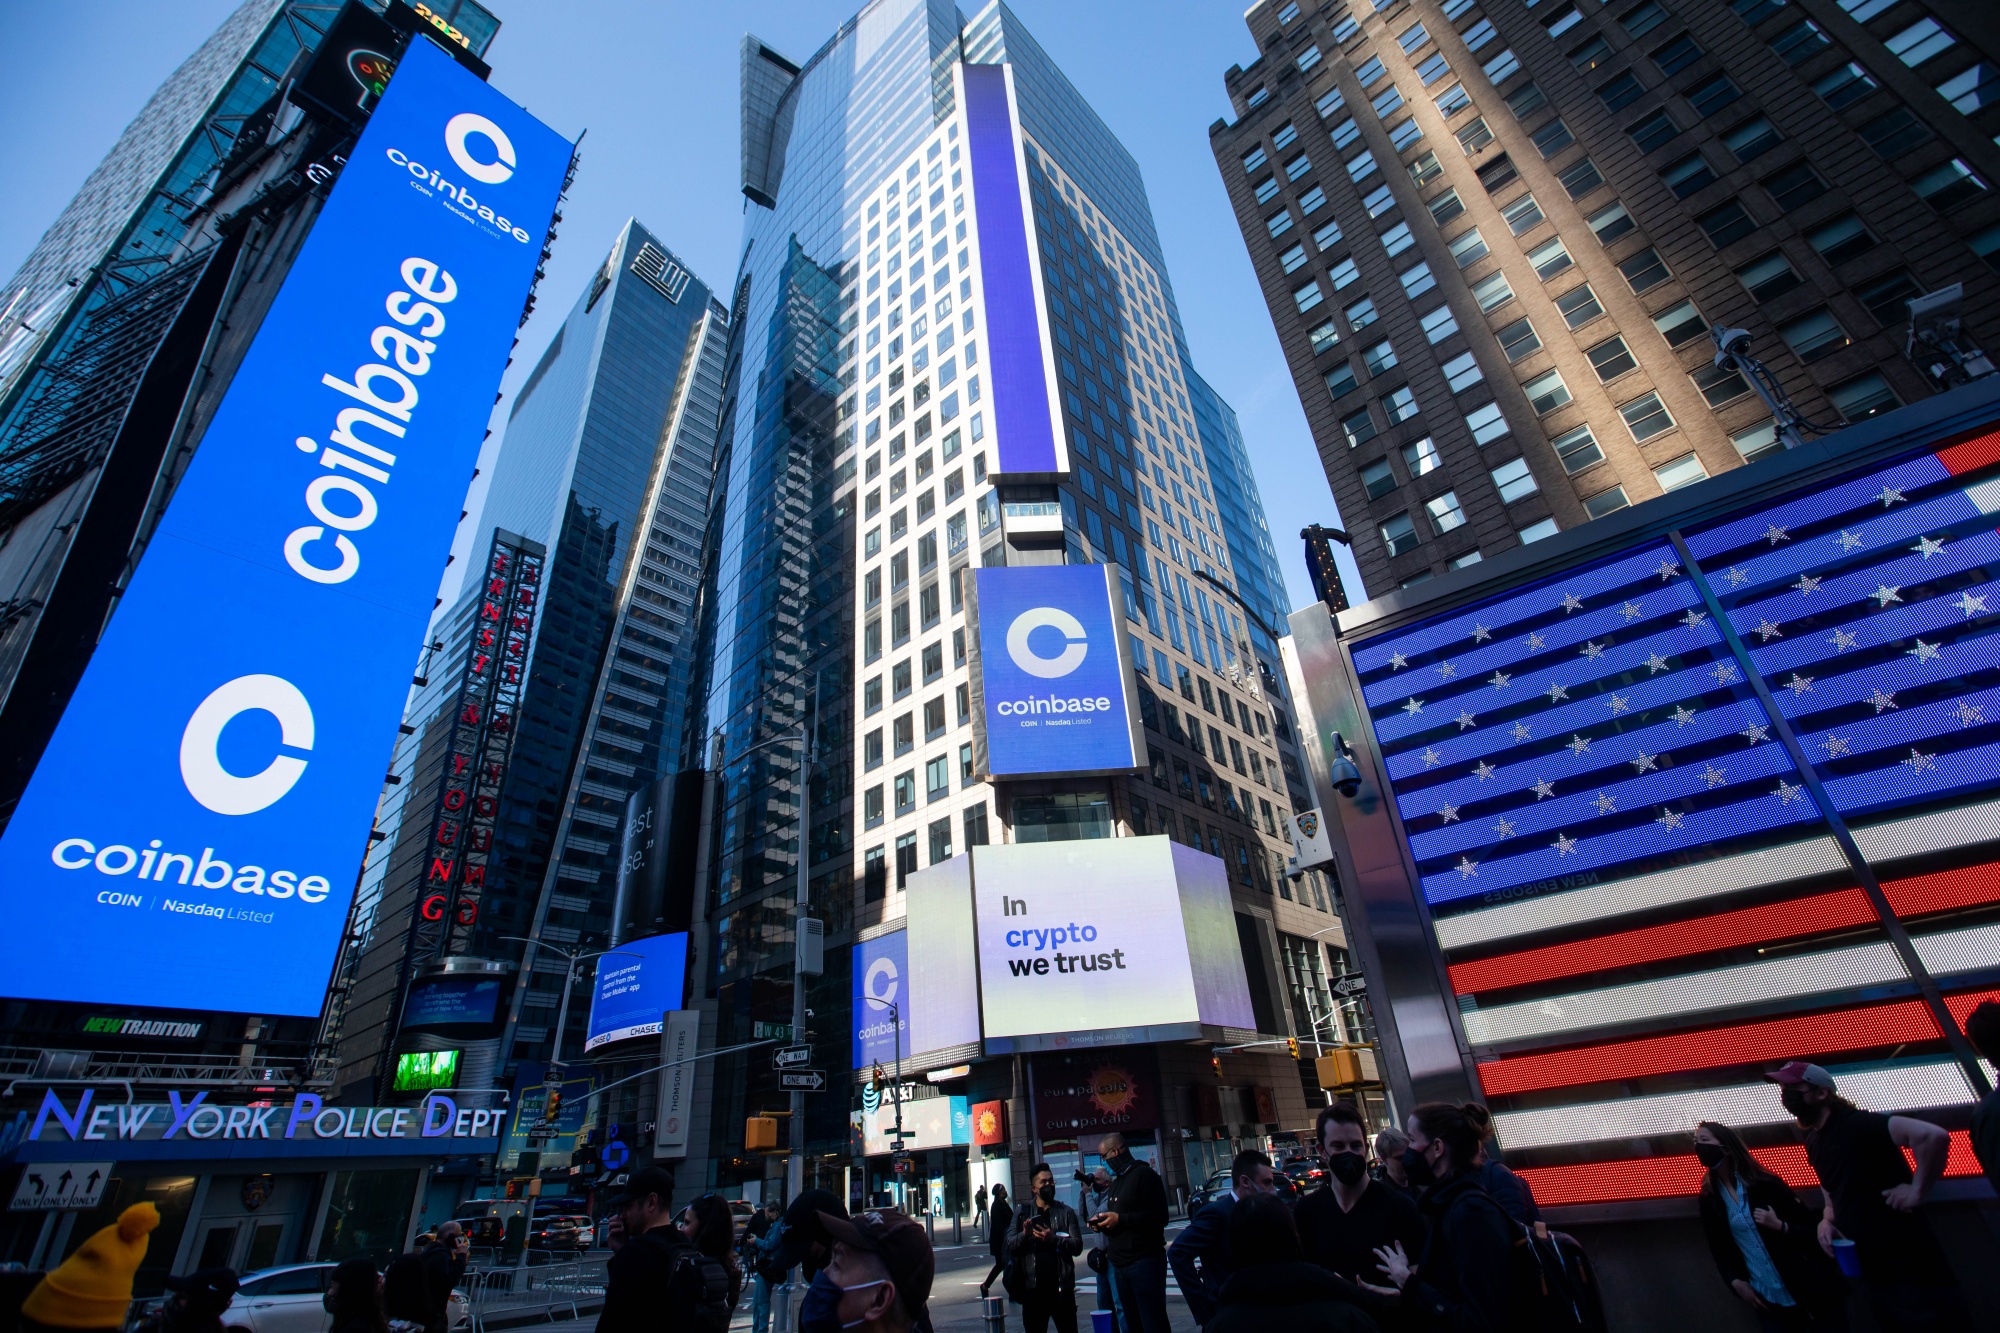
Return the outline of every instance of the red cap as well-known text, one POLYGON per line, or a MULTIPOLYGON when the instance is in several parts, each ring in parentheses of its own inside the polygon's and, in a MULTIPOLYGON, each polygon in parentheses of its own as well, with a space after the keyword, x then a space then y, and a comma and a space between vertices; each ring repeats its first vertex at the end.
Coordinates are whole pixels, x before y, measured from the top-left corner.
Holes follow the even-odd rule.
POLYGON ((933 1284, 935 1261, 931 1243, 923 1227, 898 1210, 878 1209, 843 1218, 823 1212, 818 1216, 830 1239, 878 1256, 885 1266, 907 1313, 915 1320, 922 1315, 933 1284))
POLYGON ((1801 1061, 1793 1061, 1763 1075, 1767 1081, 1787 1086, 1800 1085, 1811 1085, 1831 1091, 1835 1090, 1835 1081, 1828 1071, 1817 1065, 1801 1061))

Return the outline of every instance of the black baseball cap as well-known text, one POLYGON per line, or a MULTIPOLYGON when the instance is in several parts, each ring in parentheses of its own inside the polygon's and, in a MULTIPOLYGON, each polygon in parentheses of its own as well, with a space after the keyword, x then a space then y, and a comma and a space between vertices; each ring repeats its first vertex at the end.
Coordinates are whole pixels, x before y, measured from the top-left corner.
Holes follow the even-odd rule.
POLYGON ((935 1259, 931 1242, 923 1227, 897 1209, 876 1209, 845 1218, 823 1213, 819 1221, 830 1239, 878 1256, 887 1270, 906 1311, 915 1320, 922 1319, 934 1279, 935 1259))
POLYGON ((656 1163, 642 1167, 631 1173, 628 1181, 611 1200, 611 1207, 619 1208, 650 1195, 659 1195, 663 1205, 671 1205, 674 1188, 674 1176, 670 1170, 656 1163))
POLYGON ((810 1254, 813 1245, 830 1243, 821 1221, 822 1217, 828 1215, 843 1219, 848 1215, 843 1203, 828 1190, 815 1188, 803 1191, 791 1201, 782 1214, 783 1237, 773 1262, 784 1269, 806 1265, 808 1277, 817 1267, 810 1254))

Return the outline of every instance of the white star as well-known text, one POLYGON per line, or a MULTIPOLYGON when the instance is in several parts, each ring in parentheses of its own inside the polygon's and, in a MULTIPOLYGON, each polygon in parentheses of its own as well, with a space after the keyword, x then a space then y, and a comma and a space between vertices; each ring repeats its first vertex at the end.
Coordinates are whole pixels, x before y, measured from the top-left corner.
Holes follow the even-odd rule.
POLYGON ((1455 677, 1457 673, 1457 669, 1454 664, 1447 660, 1439 664, 1436 668, 1442 679, 1449 680, 1455 677))
POLYGON ((1849 739, 1840 737, 1829 733, 1821 743, 1830 758, 1851 753, 1849 739))
POLYGON ((1657 769, 1656 756, 1647 753, 1641 749, 1635 758, 1629 761, 1635 768, 1636 772, 1640 774, 1657 769))
POLYGON ((1941 554, 1944 548, 1944 539, 1935 539, 1921 535, 1918 545, 1907 549, 1921 554, 1926 561, 1933 555, 1941 554))
POLYGON ((1759 724, 1753 723, 1747 728, 1738 734, 1745 736, 1751 746, 1769 739, 1767 724, 1759 724))
POLYGON ((1666 831, 1674 831, 1680 828, 1684 818, 1681 812, 1668 810, 1663 812, 1662 816, 1655 822, 1660 824, 1666 831))
POLYGON ((1795 696, 1801 695, 1806 692, 1811 692, 1814 678, 1802 675, 1795 671, 1789 680, 1785 683, 1785 687, 1791 689, 1795 696))
POLYGON ((1628 600, 1619 609, 1628 623, 1644 614, 1642 608, 1635 602, 1628 600))
POLYGON ((1472 641, 1476 643, 1491 640, 1491 631, 1482 624, 1475 624, 1472 634, 1472 641))
POLYGON ((1878 589, 1868 596, 1878 601, 1880 607, 1884 608, 1892 602, 1902 603, 1900 595, 1900 585, 1893 587, 1883 584, 1878 584, 1878 589))
POLYGON ((1477 877, 1477 863, 1472 861, 1469 857, 1462 857, 1456 867, 1462 878, 1477 877))
POLYGON ((1399 652, 1396 652, 1391 655, 1389 661, 1392 671, 1398 671, 1407 666, 1407 658, 1399 652))
POLYGON ((1928 643, 1918 638, 1913 648, 1905 650, 1905 654, 1915 657, 1920 664, 1936 659, 1941 653, 1941 645, 1928 643))
POLYGON ((1571 613, 1583 607, 1582 600, 1566 590, 1560 604, 1567 613, 1571 613))
POLYGON ((1459 820, 1459 807, 1447 803, 1437 812, 1443 824, 1459 820))
POLYGON ((1954 713, 1960 722, 1962 728, 1967 727, 1984 722, 1983 707, 1972 705, 1965 701, 1960 700, 1954 713))
POLYGON ((1969 618, 1975 614, 1983 614, 1987 612, 1986 595, 1975 596, 1968 591, 1961 594, 1961 598, 1953 605, 1957 606, 1965 617, 1969 618))
POLYGON ((1525 722, 1517 722, 1511 729, 1511 735, 1517 743, 1531 738, 1531 730, 1525 722))
POLYGON ((1804 785, 1789 784, 1781 778, 1777 789, 1773 790, 1770 794, 1779 797, 1782 806, 1788 805, 1794 800, 1804 798, 1804 785))
POLYGON ((1593 802, 1600 814, 1616 812, 1617 808, 1615 798, 1601 791, 1596 796, 1593 802))
POLYGON ((1772 546, 1789 539, 1787 528, 1772 523, 1763 535, 1767 538, 1772 546))
POLYGON ((1544 639, 1538 632, 1531 632, 1525 641, 1525 645, 1529 651, 1533 652, 1542 650, 1546 644, 1544 639))
POLYGON ((1497 689, 1505 688, 1511 682, 1511 676, 1506 673, 1496 670, 1493 676, 1489 678, 1489 682, 1497 689))
POLYGON ((1556 793, 1553 784, 1544 778, 1538 777, 1532 788, 1538 801, 1547 797, 1551 797, 1556 793))
POLYGON ((1837 653, 1843 653, 1847 650, 1858 645, 1858 637, 1844 629, 1837 629, 1833 635, 1825 641, 1835 647, 1837 653))
POLYGON ((1568 699, 1568 692, 1566 687, 1559 683, 1551 681, 1547 692, 1552 702, 1568 699))
POLYGON ((1738 682, 1740 678, 1736 667, 1732 663, 1720 662, 1708 673, 1721 685, 1726 685, 1738 682))
POLYGON ((1456 720, 1461 731, 1473 727, 1476 723, 1476 715, 1468 711, 1462 710, 1456 720))
POLYGON ((1608 702, 1614 716, 1629 710, 1629 698, 1625 696, 1620 696, 1613 692, 1608 702))
POLYGON ((1775 637, 1783 637, 1780 627, 1766 618, 1760 620, 1759 624, 1753 628, 1761 637, 1761 641, 1766 642, 1775 637))
POLYGON ((1482 761, 1475 766, 1474 773, 1477 779, 1482 782, 1492 777, 1497 770, 1490 762, 1482 761))
POLYGON ((1791 586, 1803 596, 1807 596, 1818 590, 1823 580, 1809 576, 1802 576, 1798 582, 1791 586))
POLYGON ((1696 713, 1682 705, 1678 705, 1672 715, 1673 719, 1677 723, 1677 728, 1690 724, 1696 717, 1696 713))
POLYGON ((1936 769, 1935 754, 1927 755, 1912 747, 1909 758, 1898 762, 1911 768, 1913 775, 1919 774, 1927 769, 1936 769))
POLYGON ((1413 717, 1421 713, 1423 709, 1423 700, 1413 697, 1402 706, 1402 711, 1413 717))
POLYGON ((1663 583, 1669 581, 1681 571, 1679 562, 1670 558, 1663 558, 1662 562, 1653 572, 1659 575, 1663 583))
POLYGON ((1894 692, 1884 692, 1877 688, 1866 698, 1873 706, 1877 715, 1886 710, 1891 710, 1899 708, 1894 702, 1894 692))
POLYGON ((1552 849, 1557 851, 1559 857, 1574 853, 1577 846, 1577 840, 1559 832, 1556 842, 1550 845, 1552 849))
POLYGON ((1515 825, 1503 817, 1493 826, 1494 830, 1503 839, 1513 836, 1515 825))
POLYGON ((1573 740, 1565 747, 1571 749, 1573 756, 1579 756, 1590 751, 1590 741, 1577 734, 1573 734, 1573 740))
POLYGON ((1881 500, 1885 509, 1898 502, 1906 502, 1906 498, 1901 490, 1885 484, 1881 493, 1875 497, 1881 500))
POLYGON ((1433 767, 1442 762, 1443 757, 1433 748, 1427 748, 1421 756, 1427 769, 1433 767))
POLYGON ((1649 674, 1654 674, 1669 669, 1669 662, 1656 652, 1645 659, 1644 664, 1649 667, 1649 674))
POLYGON ((1724 571, 1722 577, 1727 579, 1732 588, 1742 583, 1750 581, 1752 577, 1749 572, 1732 565, 1728 570, 1724 571))
POLYGON ((1708 617, 1705 612, 1690 609, 1680 622, 1690 630, 1699 629, 1708 617))
POLYGON ((1705 780, 1709 789, 1726 784, 1726 770, 1718 767, 1711 761, 1701 775, 1705 780))
POLYGON ((1844 552, 1865 545, 1865 540, 1860 534, 1846 530, 1842 530, 1835 539, 1844 552))
POLYGON ((1587 641, 1580 649, 1580 654, 1591 660, 1595 660, 1603 655, 1605 649, 1593 641, 1587 641))

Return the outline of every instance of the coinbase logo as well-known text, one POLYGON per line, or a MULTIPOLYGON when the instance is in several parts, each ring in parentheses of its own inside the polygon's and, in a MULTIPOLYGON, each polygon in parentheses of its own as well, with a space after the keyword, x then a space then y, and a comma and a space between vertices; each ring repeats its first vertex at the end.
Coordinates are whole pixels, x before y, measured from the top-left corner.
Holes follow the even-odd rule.
POLYGON ((294 684, 275 675, 253 674, 232 679, 209 694, 195 710, 183 732, 179 753, 180 772, 190 794, 203 806, 219 814, 234 816, 253 814, 274 804, 288 793, 305 771, 307 760, 289 755, 276 755, 261 772, 241 778, 222 767, 217 745, 226 726, 239 715, 253 711, 265 711, 279 720, 282 744, 293 749, 311 751, 315 728, 311 705, 294 684))
POLYGON ((884 957, 875 960, 867 970, 864 980, 864 996, 887 1003, 896 1002, 899 987, 899 976, 894 960, 884 957))
POLYGON ((445 141, 449 154, 458 167, 480 183, 501 184, 513 175, 517 159, 514 146, 505 131, 489 118, 468 112, 454 116, 445 127, 445 141), (482 161, 473 154, 469 140, 475 135, 485 139, 492 149, 494 161, 482 161))
POLYGON ((1006 644, 1009 655, 1017 667, 1033 676, 1046 679, 1060 678, 1074 672, 1084 661, 1088 648, 1084 627, 1076 617, 1056 607, 1038 607, 1024 612, 1013 621, 1007 632, 1006 644), (1036 654, 1030 644, 1030 636, 1034 630, 1045 627, 1057 629, 1066 639, 1066 647, 1054 657, 1043 657, 1036 654))

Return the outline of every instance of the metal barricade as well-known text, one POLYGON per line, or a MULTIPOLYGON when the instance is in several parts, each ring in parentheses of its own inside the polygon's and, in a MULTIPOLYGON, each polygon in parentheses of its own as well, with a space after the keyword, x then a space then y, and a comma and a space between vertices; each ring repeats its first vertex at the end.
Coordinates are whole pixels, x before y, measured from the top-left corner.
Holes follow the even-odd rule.
POLYGON ((526 1267, 507 1266, 467 1272, 460 1285, 471 1305, 471 1333, 485 1333, 489 1329, 523 1323, 538 1319, 551 1323, 559 1317, 577 1319, 592 1306, 601 1305, 606 1285, 606 1260, 600 1257, 556 1262, 547 1252, 533 1251, 526 1267))

